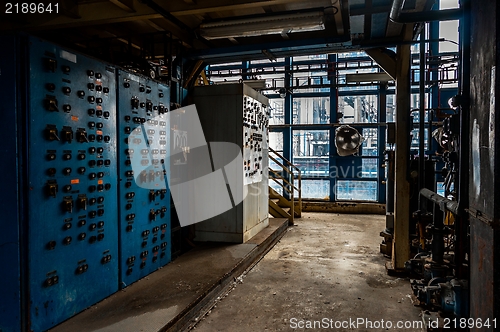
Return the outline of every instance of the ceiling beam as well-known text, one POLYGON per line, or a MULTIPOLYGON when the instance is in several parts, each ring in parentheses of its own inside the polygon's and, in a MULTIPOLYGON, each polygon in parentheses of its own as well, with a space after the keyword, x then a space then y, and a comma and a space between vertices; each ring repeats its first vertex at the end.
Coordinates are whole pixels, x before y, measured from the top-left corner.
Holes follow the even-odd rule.
POLYGON ((123 22, 128 22, 137 20, 162 18, 163 16, 137 0, 132 0, 135 12, 127 12, 110 1, 102 2, 97 2, 81 4, 78 7, 80 19, 75 19, 62 15, 58 15, 52 19, 39 24, 29 24, 23 27, 27 29, 34 28, 39 29, 58 29, 85 26, 93 25, 108 24, 123 22))
POLYGON ((352 16, 364 15, 368 14, 387 13, 389 13, 391 9, 391 6, 372 6, 369 8, 362 6, 357 5, 355 6, 351 6, 350 8, 350 12, 352 16))
POLYGON ((396 78, 396 54, 392 51, 388 49, 384 48, 373 48, 369 49, 364 50, 372 60, 373 59, 393 80, 396 78))
POLYGON ((127 11, 128 12, 135 12, 133 4, 133 0, 108 0, 123 10, 127 11))
POLYGON ((168 9, 172 15, 179 16, 194 15, 212 12, 229 11, 236 11, 245 9, 286 4, 304 2, 304 0, 260 0, 252 1, 248 0, 242 1, 236 1, 220 0, 218 1, 204 1, 202 5, 199 1, 199 4, 194 8, 181 3, 174 3, 168 6, 168 9), (237 4, 234 2, 240 2, 237 4))

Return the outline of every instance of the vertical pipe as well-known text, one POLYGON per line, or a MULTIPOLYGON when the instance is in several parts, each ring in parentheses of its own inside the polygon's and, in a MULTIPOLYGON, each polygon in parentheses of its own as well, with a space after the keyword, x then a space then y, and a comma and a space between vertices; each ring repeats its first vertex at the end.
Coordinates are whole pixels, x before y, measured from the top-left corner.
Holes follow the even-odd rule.
POLYGON ((425 69, 426 65, 425 56, 425 33, 426 29, 425 27, 425 23, 422 23, 422 27, 420 37, 420 52, 419 81, 419 107, 419 152, 418 175, 419 183, 418 190, 420 191, 425 185, 425 143, 425 120, 424 122, 425 114, 425 69))
MULTIPOLYGON (((337 77, 337 54, 330 54, 328 57, 329 62, 328 77, 330 81, 330 125, 338 122, 337 114, 338 112, 338 100, 337 77)), ((331 171, 336 168, 336 164, 335 133, 335 127, 331 126, 329 130, 330 135, 329 144, 329 179, 330 193, 329 197, 332 202, 336 200, 335 194, 336 183, 337 179, 335 177, 331 177, 331 174, 337 174, 337 172, 331 171)))
MULTIPOLYGON (((293 141, 292 143, 293 137, 291 128, 292 120, 292 97, 290 93, 289 94, 291 79, 292 79, 291 70, 291 58, 286 56, 285 61, 285 80, 284 85, 286 90, 286 94, 284 102, 284 117, 285 125, 287 125, 283 131, 283 154, 284 158, 285 158, 293 163, 293 141)), ((289 197, 288 193, 284 192, 284 197, 288 199, 289 197)))
MULTIPOLYGON (((381 183, 386 175, 380 171, 384 162, 384 152, 386 149, 386 127, 381 125, 377 126, 378 136, 378 142, 377 147, 378 151, 378 170, 378 199, 379 203, 387 203, 386 193, 387 189, 388 182, 385 184, 381 183)), ((386 123, 387 107, 387 86, 385 82, 382 82, 379 86, 378 93, 378 115, 377 117, 379 124, 386 123)), ((387 205, 386 207, 386 213, 387 211, 387 205)))

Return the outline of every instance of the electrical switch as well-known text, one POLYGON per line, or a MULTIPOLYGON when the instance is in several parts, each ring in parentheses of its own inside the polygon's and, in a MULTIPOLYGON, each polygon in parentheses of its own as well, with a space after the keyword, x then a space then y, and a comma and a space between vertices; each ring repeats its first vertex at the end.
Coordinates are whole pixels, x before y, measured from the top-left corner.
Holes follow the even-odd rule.
POLYGON ((76 132, 76 138, 77 142, 81 143, 88 142, 89 142, 86 131, 84 128, 78 128, 76 132))
POLYGON ((73 212, 73 199, 70 197, 64 197, 62 204, 63 211, 71 213, 73 212))
POLYGON ((59 112, 58 106, 58 102, 55 96, 47 96, 44 101, 44 106, 46 110, 51 111, 55 111, 59 112))
POLYGON ((57 133, 57 129, 55 125, 51 125, 49 123, 46 127, 45 131, 45 135, 47 140, 52 141, 56 140, 60 141, 60 139, 57 133))
POLYGON ((131 101, 131 107, 134 109, 138 109, 139 105, 139 99, 135 98, 132 98, 131 101))
POLYGON ((149 218, 151 221, 155 221, 156 219, 156 211, 153 209, 151 209, 149 213, 149 218))
POLYGON ((77 199, 77 204, 79 208, 79 209, 83 210, 87 210, 88 203, 88 199, 84 193, 83 195, 79 195, 77 199))
POLYGON ((58 190, 58 185, 56 181, 57 180, 49 180, 46 184, 46 194, 49 196, 56 198, 56 197, 58 190))
POLYGON ((46 70, 51 72, 55 72, 57 67, 57 61, 54 59, 48 58, 44 58, 44 62, 45 68, 46 70))
POLYGON ((73 131, 71 127, 66 126, 65 125, 61 131, 62 140, 66 142, 71 143, 73 139, 73 131))
POLYGON ((147 180, 147 173, 146 171, 142 171, 140 174, 140 181, 141 183, 145 183, 147 180))
POLYGON ((154 190, 150 190, 149 194, 149 198, 151 202, 154 202, 156 198, 156 194, 154 190))

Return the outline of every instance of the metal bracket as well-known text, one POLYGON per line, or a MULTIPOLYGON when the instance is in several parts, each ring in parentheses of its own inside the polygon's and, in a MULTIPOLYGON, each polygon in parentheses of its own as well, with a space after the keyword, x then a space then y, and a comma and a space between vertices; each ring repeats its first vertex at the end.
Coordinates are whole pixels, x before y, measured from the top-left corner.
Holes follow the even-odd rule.
POLYGON ((500 229, 500 220, 496 219, 484 214, 482 211, 474 209, 475 208, 469 208, 464 210, 469 214, 469 216, 482 222, 495 229, 500 229))

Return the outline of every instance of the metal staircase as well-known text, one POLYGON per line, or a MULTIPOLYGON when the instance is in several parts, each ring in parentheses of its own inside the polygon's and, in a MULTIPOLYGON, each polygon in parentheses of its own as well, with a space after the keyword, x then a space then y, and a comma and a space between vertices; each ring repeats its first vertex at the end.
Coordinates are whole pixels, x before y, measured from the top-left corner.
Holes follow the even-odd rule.
POLYGON ((301 183, 301 173, 299 169, 277 152, 271 148, 269 148, 269 159, 273 162, 269 168, 269 213, 276 218, 288 218, 290 226, 294 224, 294 218, 300 218, 302 210, 301 183), (274 187, 283 193, 281 194, 270 185, 274 183, 274 187), (276 183, 280 187, 276 188, 276 183))

